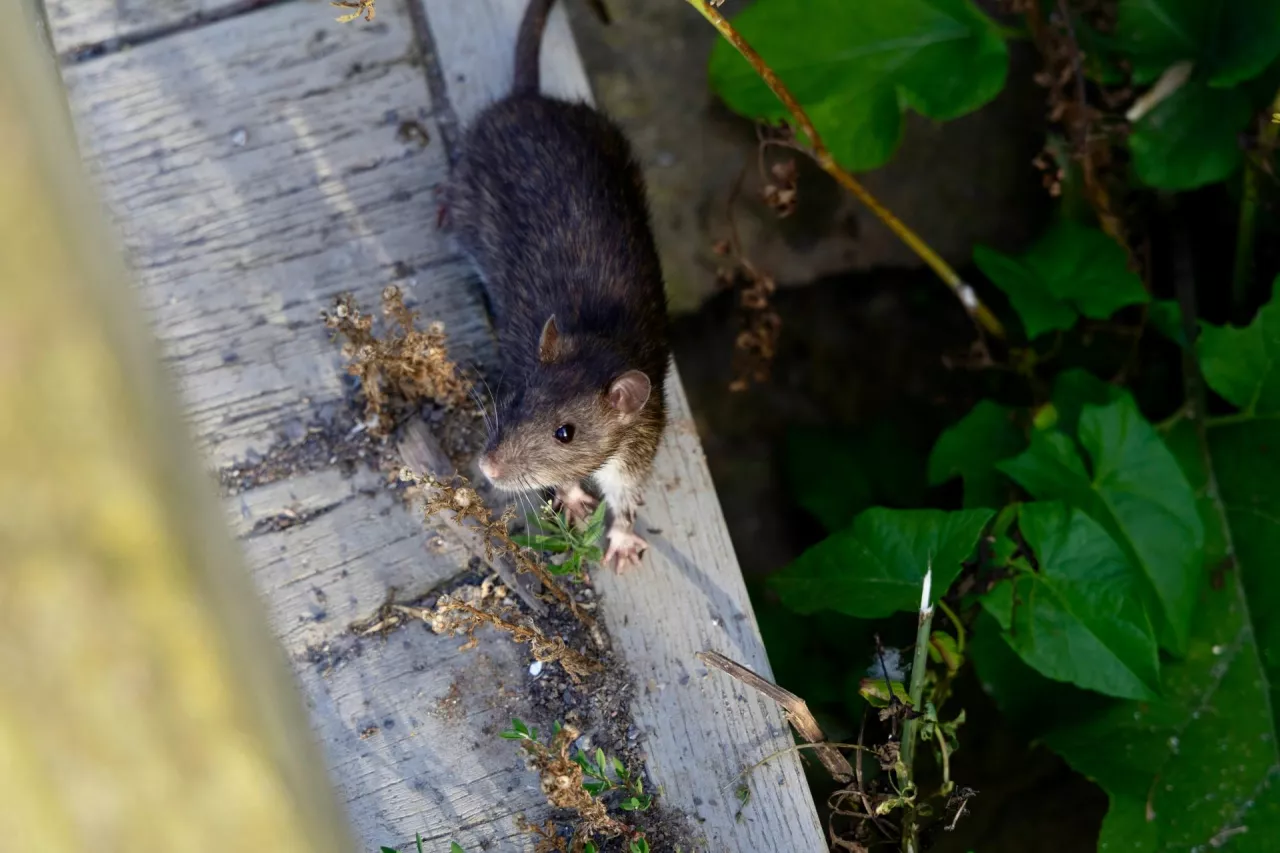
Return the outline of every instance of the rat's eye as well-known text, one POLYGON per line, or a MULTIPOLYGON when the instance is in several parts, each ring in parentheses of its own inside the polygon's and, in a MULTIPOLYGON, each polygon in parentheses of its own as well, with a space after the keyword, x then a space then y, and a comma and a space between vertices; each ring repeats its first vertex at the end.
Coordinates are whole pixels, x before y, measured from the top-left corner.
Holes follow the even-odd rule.
POLYGON ((572 424, 563 424, 553 433, 556 440, 563 444, 569 443, 574 438, 575 429, 572 424))

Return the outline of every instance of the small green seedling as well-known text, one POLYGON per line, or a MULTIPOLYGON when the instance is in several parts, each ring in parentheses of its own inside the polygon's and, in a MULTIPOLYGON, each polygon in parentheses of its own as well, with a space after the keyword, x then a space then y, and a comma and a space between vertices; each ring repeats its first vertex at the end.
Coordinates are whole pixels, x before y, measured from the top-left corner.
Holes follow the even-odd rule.
POLYGON ((650 847, 646 839, 643 836, 635 840, 631 841, 629 848, 629 853, 650 853, 650 847))
MULTIPOLYGON (((423 842, 420 833, 415 833, 415 841, 417 853, 424 853, 423 842)), ((464 849, 455 842, 451 842, 450 853, 465 853, 464 849)), ((387 846, 380 846, 380 853, 398 853, 397 849, 387 846)))
POLYGON ((557 563, 553 562, 547 567, 553 575, 580 575, 586 563, 599 563, 604 556, 600 544, 604 535, 605 505, 602 501, 587 521, 586 529, 580 529, 569 523, 563 514, 554 511, 551 503, 547 501, 539 515, 529 515, 526 520, 530 533, 511 536, 512 540, 522 547, 565 556, 557 563))
MULTIPOLYGON (((502 732, 498 735, 504 739, 537 741, 538 737, 538 732, 536 727, 528 727, 523 721, 518 718, 513 718, 512 723, 512 728, 502 732)), ((558 722, 555 730, 559 730, 558 722)))
POLYGON ((653 795, 645 795, 643 789, 643 780, 632 776, 620 759, 616 758, 609 759, 601 748, 596 748, 594 759, 581 749, 573 760, 581 767, 586 778, 594 781, 583 781, 583 788, 595 798, 616 789, 630 795, 619 802, 618 807, 624 811, 646 811, 652 803, 653 795), (608 770, 611 766, 615 778, 610 778, 608 770))

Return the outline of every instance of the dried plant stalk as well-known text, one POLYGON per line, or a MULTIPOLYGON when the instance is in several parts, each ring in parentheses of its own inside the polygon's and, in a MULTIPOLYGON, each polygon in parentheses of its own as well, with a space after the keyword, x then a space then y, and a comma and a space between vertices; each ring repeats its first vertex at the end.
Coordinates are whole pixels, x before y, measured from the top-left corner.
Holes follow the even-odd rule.
POLYGON ((345 339, 342 352, 349 362, 347 369, 350 374, 359 378, 366 401, 365 415, 371 433, 386 435, 395 423, 391 409, 430 400, 449 406, 468 405, 471 386, 449 357, 442 323, 432 323, 425 332, 415 329, 417 315, 405 305, 399 287, 389 286, 382 292, 383 314, 395 326, 386 337, 380 338, 373 333, 373 316, 360 313, 351 294, 340 295, 333 310, 322 315, 326 326, 345 339))

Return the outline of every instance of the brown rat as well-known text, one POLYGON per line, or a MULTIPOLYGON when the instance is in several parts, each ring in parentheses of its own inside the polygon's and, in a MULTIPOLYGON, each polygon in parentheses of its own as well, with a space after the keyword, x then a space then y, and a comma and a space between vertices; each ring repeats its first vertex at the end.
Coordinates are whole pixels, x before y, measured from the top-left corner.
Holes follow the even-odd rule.
POLYGON ((620 129, 591 106, 544 97, 539 92, 539 45, 552 0, 530 0, 517 37, 513 93, 486 109, 467 130, 449 191, 449 211, 460 243, 481 271, 496 320, 503 366, 490 437, 479 467, 496 487, 513 491, 552 488, 571 519, 579 522, 595 508, 581 481, 592 476, 613 514, 605 562, 620 567, 638 561, 647 544, 633 530, 635 513, 666 422, 664 384, 669 357, 665 289, 651 228, 642 174, 620 129))

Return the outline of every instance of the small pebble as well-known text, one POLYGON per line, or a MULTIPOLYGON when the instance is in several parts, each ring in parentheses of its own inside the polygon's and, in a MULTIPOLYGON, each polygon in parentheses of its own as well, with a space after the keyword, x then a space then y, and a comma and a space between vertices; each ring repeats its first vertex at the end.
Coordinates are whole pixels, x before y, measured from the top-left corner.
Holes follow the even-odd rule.
POLYGON ((534 677, 537 677, 543 672, 543 661, 534 661, 529 668, 529 674, 534 677))
POLYGON ((231 136, 231 142, 236 147, 243 147, 247 144, 248 138, 247 130, 242 127, 233 130, 231 136))

